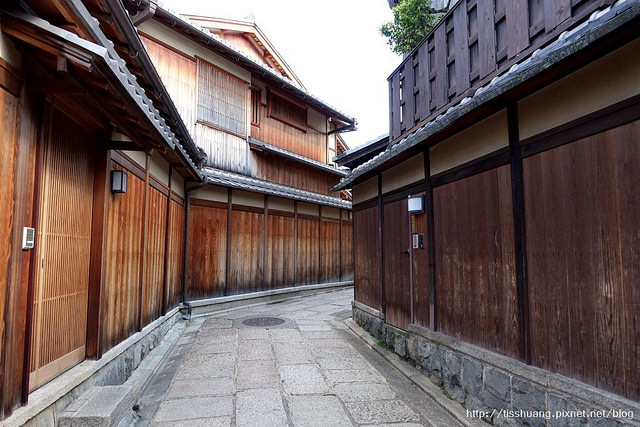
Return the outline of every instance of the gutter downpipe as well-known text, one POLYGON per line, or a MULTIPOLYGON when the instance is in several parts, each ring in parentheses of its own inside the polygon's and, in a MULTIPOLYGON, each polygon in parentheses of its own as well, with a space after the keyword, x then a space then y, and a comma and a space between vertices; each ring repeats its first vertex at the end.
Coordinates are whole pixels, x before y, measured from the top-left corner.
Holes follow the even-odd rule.
POLYGON ((184 225, 185 234, 183 250, 183 266, 181 298, 181 302, 188 312, 182 314, 182 318, 189 321, 191 317, 192 306, 186 300, 187 269, 188 256, 189 230, 190 200, 190 196, 192 191, 202 187, 208 183, 208 178, 203 175, 203 181, 191 186, 187 186, 185 183, 185 227, 184 225))
POLYGON ((141 11, 132 16, 131 17, 132 22, 136 27, 140 24, 152 18, 155 14, 157 6, 157 0, 149 0, 146 2, 142 2, 145 4, 145 8, 141 11))

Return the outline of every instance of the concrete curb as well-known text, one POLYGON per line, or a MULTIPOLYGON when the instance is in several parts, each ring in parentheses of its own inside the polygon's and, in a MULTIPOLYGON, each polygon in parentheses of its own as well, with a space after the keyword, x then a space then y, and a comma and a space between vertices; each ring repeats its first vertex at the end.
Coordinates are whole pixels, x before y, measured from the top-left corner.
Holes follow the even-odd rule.
POLYGON ((397 370, 433 399, 439 405, 464 426, 486 426, 485 423, 475 420, 466 416, 463 408, 456 402, 447 398, 442 392, 442 390, 435 385, 424 375, 404 361, 396 354, 387 349, 380 347, 374 337, 363 329, 352 319, 348 319, 343 322, 350 330, 367 344, 371 348, 379 354, 397 370))

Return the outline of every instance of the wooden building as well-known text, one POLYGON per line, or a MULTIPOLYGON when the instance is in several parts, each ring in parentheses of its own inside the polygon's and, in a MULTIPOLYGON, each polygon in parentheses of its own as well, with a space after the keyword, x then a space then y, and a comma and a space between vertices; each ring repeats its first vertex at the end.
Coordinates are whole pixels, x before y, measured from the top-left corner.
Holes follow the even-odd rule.
POLYGON ((440 377, 448 394, 471 409, 520 409, 601 408, 609 405, 637 410, 640 397, 640 49, 640 3, 636 1, 518 1, 460 0, 436 27, 390 76, 390 143, 385 151, 357 167, 333 189, 353 189, 355 264, 355 319, 432 375, 440 377), (497 380, 505 386, 496 392, 497 380))
MULTIPOLYGON (((155 2, 110 0, 2 1, 0 18, 0 172, 3 187, 0 193, 0 399, 0 420, 27 402, 31 392, 52 386, 57 396, 45 399, 53 413, 62 405, 64 390, 79 394, 86 386, 122 383, 178 315, 180 301, 307 284, 350 281, 352 273, 350 202, 330 193, 330 187, 345 173, 328 163, 339 145, 337 133, 354 127, 355 121, 310 95, 293 80, 287 65, 274 54, 269 67, 199 28, 181 21, 175 28, 169 24, 177 17, 159 9, 154 20, 155 2), (87 359, 97 360, 79 376, 62 374, 87 359), (86 372, 102 368, 103 375, 90 380, 86 372), (166 36, 176 45, 168 47, 158 40, 166 36), (133 25, 145 22, 146 37, 133 25)), ((260 33, 251 46, 260 46, 260 33)))
POLYGON ((204 149, 207 157, 203 170, 206 185, 187 188, 189 204, 186 269, 186 300, 190 301, 305 285, 344 282, 352 280, 352 259, 350 202, 331 192, 331 187, 347 173, 336 167, 331 160, 343 144, 338 133, 354 129, 355 120, 318 99, 306 91, 296 76, 259 28, 253 22, 235 21, 196 16, 183 16, 158 8, 152 18, 137 26, 147 50, 197 144, 204 149))

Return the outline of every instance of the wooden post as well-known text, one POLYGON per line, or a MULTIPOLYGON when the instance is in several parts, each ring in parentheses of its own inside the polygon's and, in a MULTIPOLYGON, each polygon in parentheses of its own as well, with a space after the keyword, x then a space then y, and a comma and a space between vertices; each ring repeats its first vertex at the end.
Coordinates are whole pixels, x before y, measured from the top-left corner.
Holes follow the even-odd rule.
POLYGON ((322 207, 320 204, 318 207, 318 264, 317 281, 318 285, 322 280, 322 263, 323 259, 322 254, 323 247, 322 228, 322 207))
POLYGON ((143 215, 142 221, 141 250, 141 266, 139 280, 139 302, 138 325, 138 331, 141 331, 143 327, 143 316, 145 300, 144 289, 146 269, 146 242, 148 226, 147 225, 148 220, 149 188, 149 181, 150 175, 149 171, 150 163, 150 153, 147 152, 145 159, 145 183, 143 215))
POLYGON ((521 151, 519 141, 518 118, 517 104, 513 103, 507 106, 508 127, 512 193, 514 230, 516 282, 517 292, 519 343, 519 357, 528 364, 531 363, 529 303, 527 269, 526 235, 525 222, 523 169, 521 151))
POLYGON ((167 311, 167 301, 168 285, 169 263, 169 251, 171 239, 170 237, 171 229, 171 221, 172 217, 171 213, 172 179, 173 168, 170 164, 169 169, 169 180, 167 200, 166 215, 165 239, 164 248, 165 246, 163 273, 163 283, 161 301, 161 313, 164 317, 167 311))
POLYGON ((428 147, 423 153, 425 176, 425 198, 427 222, 427 234, 428 262, 429 294, 429 309, 430 311, 429 318, 430 330, 437 331, 437 310, 435 262, 435 236, 433 196, 433 188, 430 171, 430 153, 428 147))
POLYGON ((297 208, 298 202, 294 200, 294 234, 293 238, 294 248, 293 263, 294 266, 293 283, 295 287, 297 283, 297 239, 298 217, 298 210, 297 208))
POLYGON ((263 255, 262 278, 262 291, 265 291, 266 281, 267 255, 268 239, 268 195, 264 195, 264 220, 263 243, 263 255))
POLYGON ((227 225, 226 248, 226 263, 225 272, 224 295, 226 296, 228 295, 230 274, 231 258, 230 260, 231 244, 231 234, 232 230, 231 226, 232 216, 232 189, 228 187, 227 196, 228 194, 227 217, 227 225))
POLYGON ((339 208, 339 281, 343 281, 343 253, 342 249, 343 231, 343 220, 342 216, 343 214, 343 210, 339 208))
POLYGON ((379 221, 380 251, 380 256, 379 260, 380 266, 380 278, 381 300, 381 310, 382 320, 386 319, 386 308, 385 285, 385 281, 384 254, 385 250, 384 229, 384 210, 382 198, 382 175, 380 172, 377 176, 378 180, 378 209, 379 221))
POLYGON ((102 355, 102 343, 103 321, 105 305, 104 301, 105 285, 106 250, 108 226, 108 215, 110 203, 110 195, 109 188, 111 157, 105 141, 95 149, 93 202, 89 277, 88 296, 88 312, 86 338, 86 354, 87 358, 99 359, 102 355))

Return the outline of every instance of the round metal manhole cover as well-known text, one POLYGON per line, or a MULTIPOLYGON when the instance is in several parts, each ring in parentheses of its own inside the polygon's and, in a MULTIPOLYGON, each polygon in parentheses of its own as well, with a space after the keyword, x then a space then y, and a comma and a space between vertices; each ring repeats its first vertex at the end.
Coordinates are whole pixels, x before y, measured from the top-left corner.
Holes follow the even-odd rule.
POLYGON ((260 327, 264 327, 277 326, 282 324, 286 321, 280 318, 272 317, 253 317, 255 318, 250 318, 242 321, 242 324, 248 326, 260 327))

